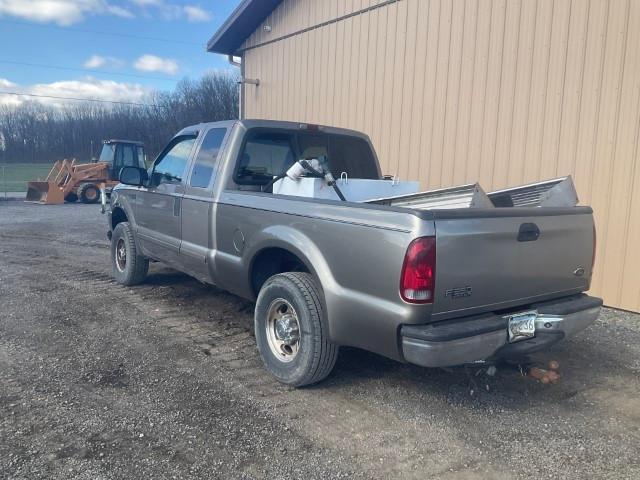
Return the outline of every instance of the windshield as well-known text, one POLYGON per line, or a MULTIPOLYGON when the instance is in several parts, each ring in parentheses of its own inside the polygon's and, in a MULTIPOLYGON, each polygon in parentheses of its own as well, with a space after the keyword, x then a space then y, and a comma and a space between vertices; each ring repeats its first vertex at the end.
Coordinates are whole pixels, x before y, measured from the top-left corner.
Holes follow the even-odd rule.
POLYGON ((99 159, 100 162, 104 162, 113 163, 113 161, 115 153, 115 145, 111 144, 104 144, 102 148, 102 150, 99 159))

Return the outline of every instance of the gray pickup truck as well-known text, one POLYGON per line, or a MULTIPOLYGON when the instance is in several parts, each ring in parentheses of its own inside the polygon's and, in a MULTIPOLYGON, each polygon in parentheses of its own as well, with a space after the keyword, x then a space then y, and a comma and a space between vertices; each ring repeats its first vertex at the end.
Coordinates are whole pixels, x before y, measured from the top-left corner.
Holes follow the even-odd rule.
POLYGON ((418 208, 407 202, 357 202, 274 194, 273 181, 299 161, 323 155, 334 178, 383 180, 374 148, 366 135, 349 130, 286 122, 246 120, 194 125, 180 131, 147 170, 124 166, 110 200, 109 231, 114 279, 125 285, 140 284, 148 273, 149 261, 157 261, 255 302, 255 338, 266 368, 280 381, 296 387, 316 383, 332 372, 340 345, 361 348, 403 362, 429 367, 490 363, 502 358, 520 358, 546 348, 588 326, 597 319, 603 301, 583 294, 590 287, 596 236, 590 207, 525 207, 497 205, 485 208, 418 208))

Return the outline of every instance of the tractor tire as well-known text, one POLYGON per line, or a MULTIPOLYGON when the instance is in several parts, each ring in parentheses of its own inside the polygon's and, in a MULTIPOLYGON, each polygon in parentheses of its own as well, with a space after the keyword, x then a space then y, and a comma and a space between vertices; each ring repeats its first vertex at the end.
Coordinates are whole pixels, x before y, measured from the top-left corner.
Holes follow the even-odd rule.
POLYGON ((80 186, 78 190, 78 196, 82 203, 89 204, 94 204, 100 202, 100 191, 98 187, 94 184, 89 183, 85 183, 80 186))
POLYGON ((72 203, 74 203, 78 201, 78 195, 74 192, 70 192, 65 198, 65 202, 72 203))
POLYGON ((139 284, 143 282, 147 275, 149 266, 149 259, 138 252, 137 247, 130 224, 127 222, 120 222, 114 229, 111 239, 111 248, 112 270, 114 279, 122 285, 131 286, 139 284))
POLYGON ((255 310, 254 323, 256 342, 264 364, 269 371, 279 381, 290 386, 299 387, 315 384, 326 378, 334 367, 338 354, 339 346, 329 341, 326 326, 323 322, 325 314, 320 289, 315 279, 308 273, 290 272, 275 275, 268 279, 259 292, 255 310))

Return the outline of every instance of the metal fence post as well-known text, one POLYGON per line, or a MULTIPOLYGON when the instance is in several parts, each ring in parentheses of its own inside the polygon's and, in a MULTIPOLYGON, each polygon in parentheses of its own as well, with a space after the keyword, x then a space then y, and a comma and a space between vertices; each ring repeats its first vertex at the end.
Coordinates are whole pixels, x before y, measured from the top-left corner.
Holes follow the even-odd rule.
POLYGON ((6 181, 5 168, 6 168, 3 164, 2 169, 2 179, 4 194, 5 200, 7 199, 8 191, 7 193, 6 181))

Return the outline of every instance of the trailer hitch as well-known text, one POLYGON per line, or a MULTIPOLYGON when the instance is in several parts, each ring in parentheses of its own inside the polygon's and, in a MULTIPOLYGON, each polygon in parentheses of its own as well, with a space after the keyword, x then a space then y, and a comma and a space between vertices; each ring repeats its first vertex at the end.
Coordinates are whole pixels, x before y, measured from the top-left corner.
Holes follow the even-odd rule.
POLYGON ((531 366, 526 369, 525 376, 532 378, 538 381, 543 384, 554 384, 558 383, 560 379, 559 366, 559 362, 553 360, 548 363, 548 368, 546 369, 540 368, 535 366, 531 366))

